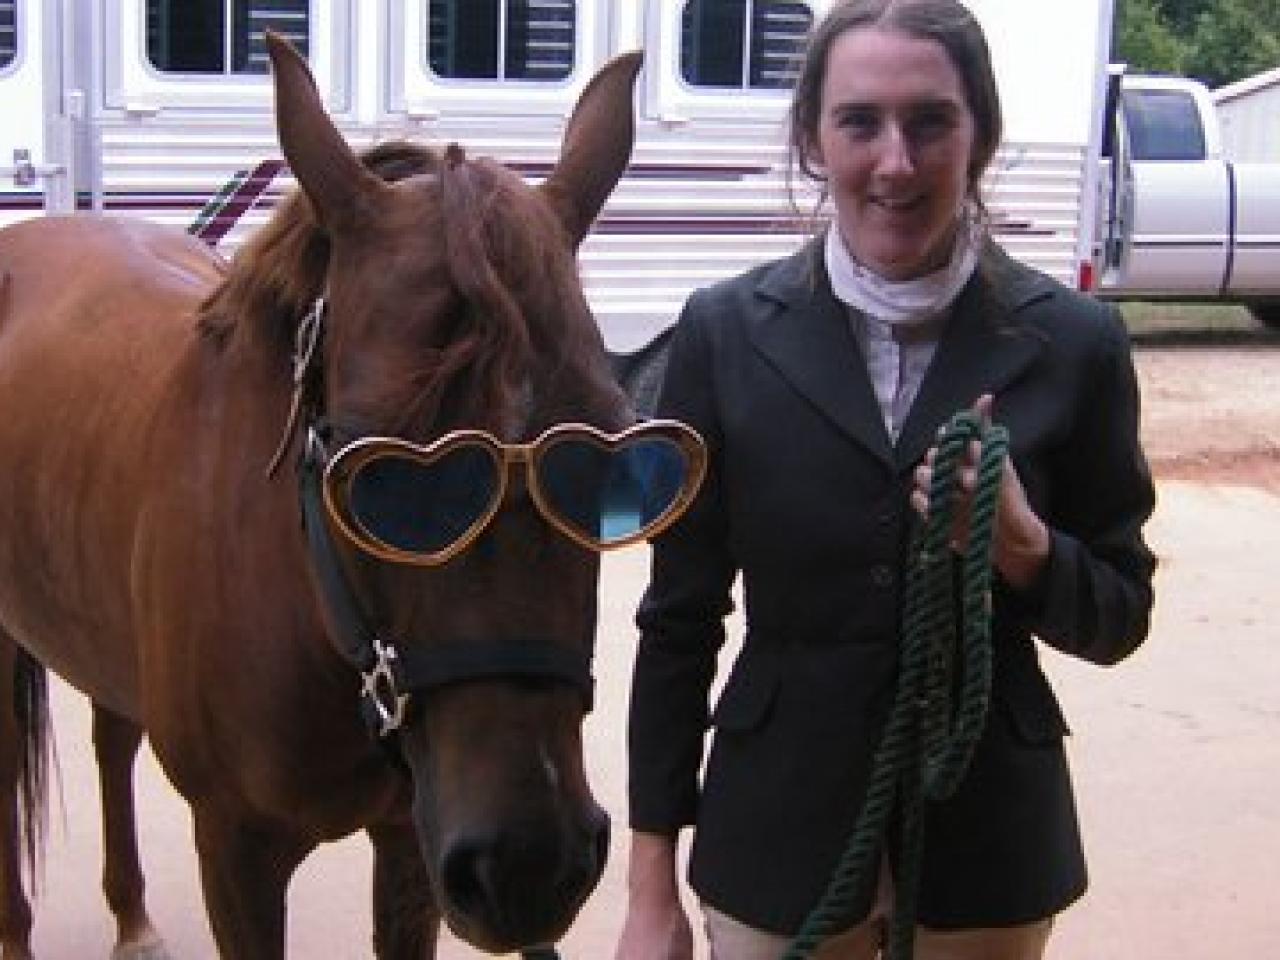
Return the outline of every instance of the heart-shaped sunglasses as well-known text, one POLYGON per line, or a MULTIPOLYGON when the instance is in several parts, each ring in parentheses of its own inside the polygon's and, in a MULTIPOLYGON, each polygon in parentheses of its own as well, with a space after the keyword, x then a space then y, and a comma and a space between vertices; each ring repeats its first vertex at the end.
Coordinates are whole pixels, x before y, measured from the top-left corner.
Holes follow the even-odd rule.
POLYGON ((525 464, 529 494, 541 515, 558 531, 586 548, 601 551, 652 538, 673 523, 693 501, 705 473, 707 454, 701 437, 687 425, 671 420, 650 420, 613 435, 584 424, 558 424, 529 443, 507 445, 483 430, 453 431, 424 447, 398 438, 366 437, 350 442, 333 457, 324 471, 323 494, 326 510, 339 530, 358 547, 381 560, 427 566, 443 564, 475 542, 503 503, 511 464, 525 464))

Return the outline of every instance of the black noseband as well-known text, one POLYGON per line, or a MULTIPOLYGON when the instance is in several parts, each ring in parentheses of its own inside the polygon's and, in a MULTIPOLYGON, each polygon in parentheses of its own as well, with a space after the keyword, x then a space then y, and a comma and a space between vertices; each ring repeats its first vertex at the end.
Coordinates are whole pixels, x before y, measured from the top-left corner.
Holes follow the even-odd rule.
POLYGON ((324 513, 320 484, 326 455, 319 440, 313 437, 307 440, 299 466, 300 500, 309 553, 322 597, 334 628, 336 650, 362 675, 361 710, 373 734, 379 738, 390 736, 403 724, 410 696, 459 682, 502 677, 567 683, 581 691, 587 711, 593 704, 593 680, 589 655, 542 639, 452 642, 400 648, 372 629, 346 579, 324 513))

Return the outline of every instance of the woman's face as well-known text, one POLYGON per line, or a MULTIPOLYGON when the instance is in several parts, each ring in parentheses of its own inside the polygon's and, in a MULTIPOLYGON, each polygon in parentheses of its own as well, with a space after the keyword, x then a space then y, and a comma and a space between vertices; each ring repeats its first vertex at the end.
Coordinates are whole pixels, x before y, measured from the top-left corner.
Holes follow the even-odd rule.
POLYGON ((845 31, 830 47, 822 88, 816 141, 810 145, 810 165, 826 174, 842 235, 851 254, 859 263, 887 279, 906 280, 936 270, 947 262, 959 212, 966 197, 976 129, 961 79, 944 48, 935 42, 871 26, 845 31))

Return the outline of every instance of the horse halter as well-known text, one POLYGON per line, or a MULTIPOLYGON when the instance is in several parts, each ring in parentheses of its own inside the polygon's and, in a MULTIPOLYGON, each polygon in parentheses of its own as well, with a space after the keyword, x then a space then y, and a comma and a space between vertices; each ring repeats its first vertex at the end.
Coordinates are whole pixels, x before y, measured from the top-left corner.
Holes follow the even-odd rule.
POLYGON ((326 438, 331 429, 323 417, 322 363, 325 301, 321 297, 298 324, 293 393, 285 434, 268 470, 273 471, 301 425, 306 434, 298 466, 300 507, 312 565, 340 655, 361 674, 361 712, 372 734, 380 741, 394 735, 405 723, 411 696, 461 681, 506 676, 563 682, 578 688, 589 711, 593 696, 590 654, 536 638, 434 643, 420 647, 396 644, 372 626, 347 578, 333 534, 335 529, 348 543, 379 562, 432 568, 450 561, 478 539, 503 506, 510 470, 523 465, 532 504, 552 528, 586 549, 603 551, 655 536, 681 516, 695 497, 706 468, 705 444, 693 429, 674 421, 648 421, 613 435, 584 424, 556 425, 528 444, 508 444, 479 429, 454 431, 425 446, 394 437, 357 437, 331 453, 326 438))

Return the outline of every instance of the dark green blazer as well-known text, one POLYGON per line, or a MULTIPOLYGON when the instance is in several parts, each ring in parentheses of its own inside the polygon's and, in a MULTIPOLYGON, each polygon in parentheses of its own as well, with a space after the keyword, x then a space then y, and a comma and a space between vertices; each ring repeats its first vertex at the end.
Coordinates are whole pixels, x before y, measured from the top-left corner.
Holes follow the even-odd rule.
POLYGON ((944 421, 987 391, 995 395, 995 418, 1011 431, 1011 455, 1034 508, 1053 530, 1047 570, 1033 590, 1018 596, 997 581, 995 589, 993 702, 983 738, 959 793, 928 813, 920 922, 941 928, 1005 925, 1053 915, 1081 894, 1087 881, 1063 740, 1068 728, 1038 661, 1035 637, 1073 656, 1108 665, 1128 655, 1147 634, 1154 560, 1141 535, 1155 496, 1138 437, 1139 398, 1126 334, 1113 309, 1068 289, 989 246, 956 305, 897 444, 891 444, 845 311, 832 295, 817 242, 798 253, 692 295, 676 327, 658 413, 687 421, 704 434, 711 456, 708 480, 690 513, 655 544, 651 581, 641 605, 629 731, 629 802, 632 827, 666 834, 695 823, 689 878, 698 895, 723 912, 769 931, 793 933, 818 898, 853 826, 896 677, 903 562, 914 516, 908 502, 912 474, 944 421), (712 711, 708 706, 732 583, 741 574, 747 635, 712 711), (704 739, 709 728, 715 734, 704 771, 704 739))

